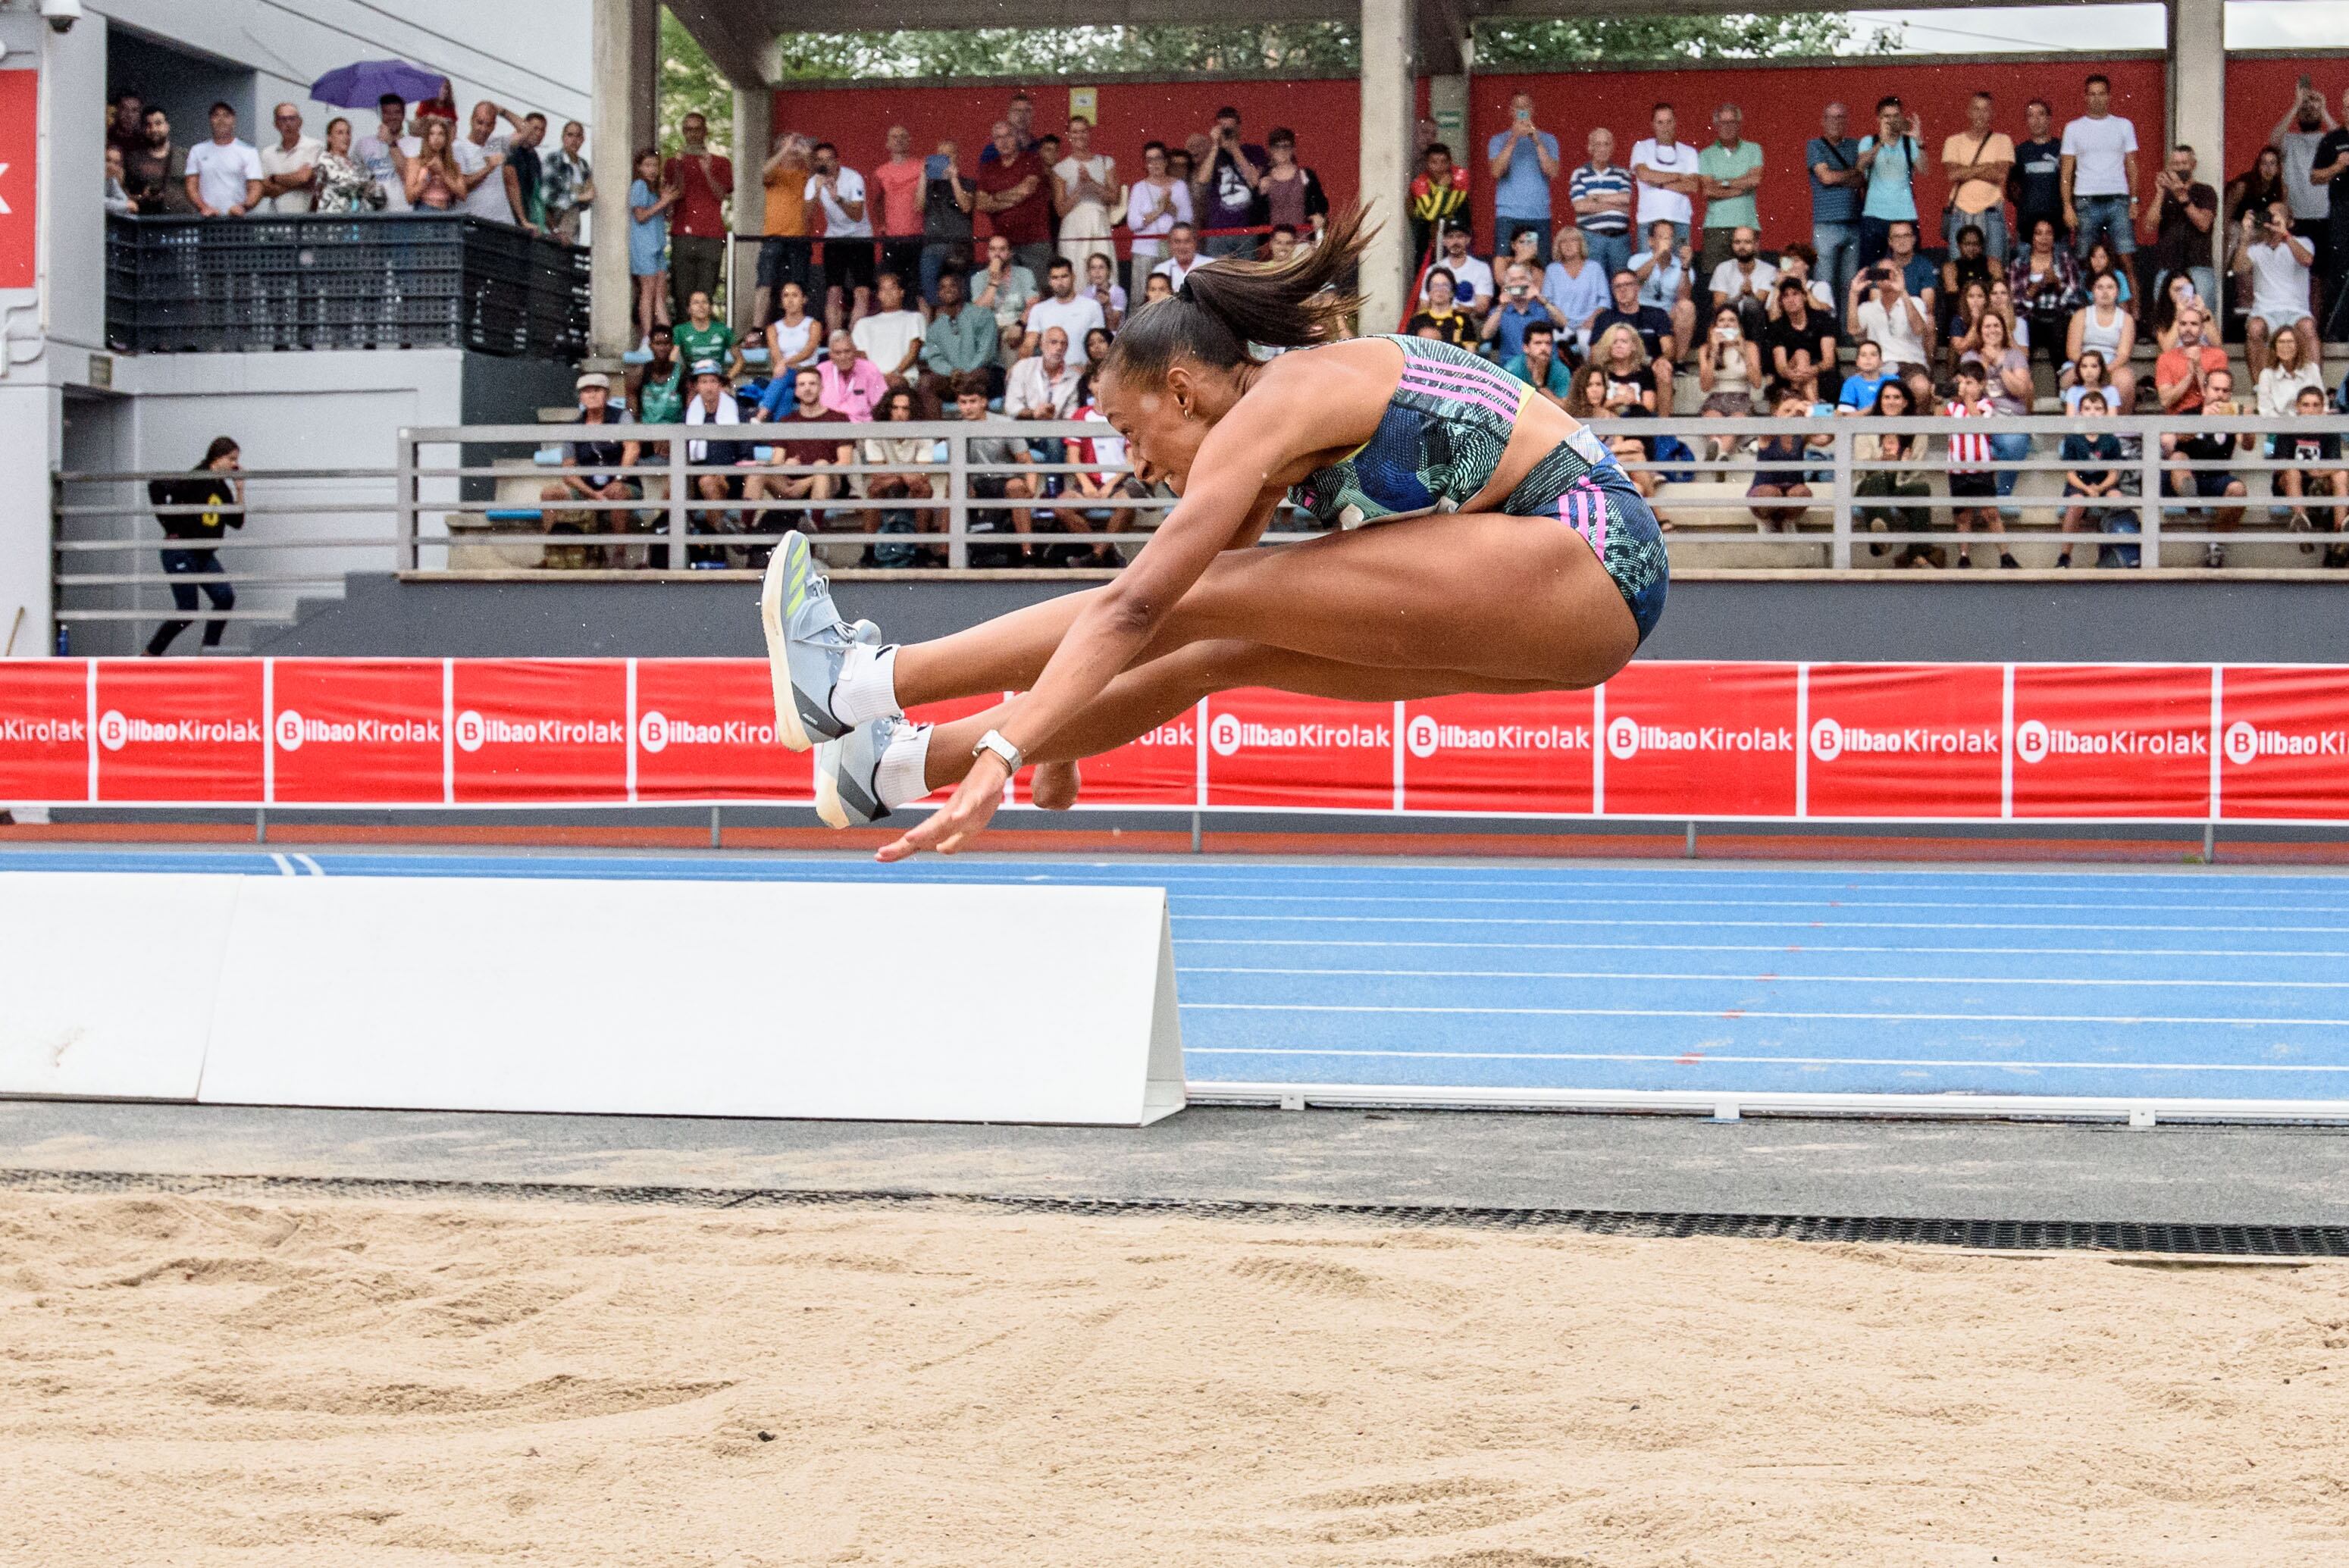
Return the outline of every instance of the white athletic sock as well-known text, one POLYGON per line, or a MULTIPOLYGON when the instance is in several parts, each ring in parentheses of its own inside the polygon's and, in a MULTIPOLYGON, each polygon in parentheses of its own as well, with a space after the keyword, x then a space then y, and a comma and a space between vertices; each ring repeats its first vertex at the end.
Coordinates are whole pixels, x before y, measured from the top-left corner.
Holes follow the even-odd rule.
POLYGON ((926 724, 902 729, 885 749, 876 769, 874 788, 882 805, 893 810, 924 798, 931 791, 926 779, 926 756, 933 727, 926 724))
POLYGON ((853 727, 878 718, 903 717, 894 688, 894 665, 898 648, 894 645, 878 649, 861 645, 848 652, 830 701, 836 718, 853 727))

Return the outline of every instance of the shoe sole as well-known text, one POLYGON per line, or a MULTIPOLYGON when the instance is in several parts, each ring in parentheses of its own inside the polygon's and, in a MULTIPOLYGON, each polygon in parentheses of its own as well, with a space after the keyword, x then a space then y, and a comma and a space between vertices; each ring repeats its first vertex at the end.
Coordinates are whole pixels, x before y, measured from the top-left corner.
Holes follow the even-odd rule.
POLYGON ((819 749, 814 770, 815 806, 820 820, 826 825, 836 830, 846 829, 852 825, 838 791, 834 769, 827 766, 826 751, 834 751, 841 742, 825 742, 819 749))
POLYGON ((799 715, 789 665, 788 617, 795 586, 802 595, 812 559, 802 537, 794 531, 774 550, 761 583, 761 616, 768 652, 779 741, 793 752, 807 752, 815 743, 799 715))

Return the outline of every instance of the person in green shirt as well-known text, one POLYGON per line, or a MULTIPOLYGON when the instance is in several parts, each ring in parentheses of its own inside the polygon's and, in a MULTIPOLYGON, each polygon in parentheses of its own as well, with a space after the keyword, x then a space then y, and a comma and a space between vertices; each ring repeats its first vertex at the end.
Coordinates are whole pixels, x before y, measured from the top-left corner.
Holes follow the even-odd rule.
POLYGON ((649 335, 650 361, 629 367, 626 387, 638 423, 659 425, 682 423, 685 395, 684 378, 685 362, 676 352, 674 326, 657 322, 649 335))
POLYGON ((721 321, 715 319, 709 294, 697 290, 688 298, 687 319, 675 325, 674 340, 678 357, 689 366, 709 360, 727 366, 730 379, 741 374, 744 368, 734 332, 721 321))
POLYGON ((998 325, 993 313, 969 303, 963 275, 949 271, 937 278, 937 305, 922 340, 920 387, 925 397, 939 407, 952 400, 952 384, 965 373, 978 373, 989 377, 991 396, 1000 396, 997 388, 1002 377, 998 325))
POLYGON ((1714 115, 1717 141, 1701 150, 1698 167, 1707 200, 1702 242, 1700 276, 1709 276, 1730 253, 1732 235, 1738 227, 1759 228, 1756 195, 1762 178, 1764 153, 1760 145, 1742 139, 1743 110, 1736 104, 1723 104, 1714 115))

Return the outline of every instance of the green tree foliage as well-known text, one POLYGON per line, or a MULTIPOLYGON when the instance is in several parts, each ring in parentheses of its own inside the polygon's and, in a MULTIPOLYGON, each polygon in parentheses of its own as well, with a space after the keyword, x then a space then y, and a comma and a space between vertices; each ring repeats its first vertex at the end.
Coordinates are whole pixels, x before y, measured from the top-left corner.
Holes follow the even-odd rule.
POLYGON ((660 13, 660 58, 657 79, 657 141, 666 154, 681 141, 679 128, 686 114, 698 111, 709 120, 709 141, 715 151, 731 157, 734 139, 732 87, 682 24, 664 8, 660 13))
POLYGON ((1484 19, 1475 23, 1475 56, 1477 67, 1616 61, 1751 59, 1881 54, 1899 45, 1898 32, 1879 28, 1859 37, 1846 16, 1834 14, 1648 15, 1618 18, 1526 19, 1484 19))

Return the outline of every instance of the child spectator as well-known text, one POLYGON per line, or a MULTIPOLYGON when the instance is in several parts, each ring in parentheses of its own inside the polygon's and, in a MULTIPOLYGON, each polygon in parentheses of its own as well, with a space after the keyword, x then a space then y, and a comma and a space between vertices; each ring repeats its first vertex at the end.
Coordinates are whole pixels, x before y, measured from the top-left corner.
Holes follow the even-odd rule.
MULTIPOLYGON (((2313 528, 2307 499, 2328 496, 2332 499, 2316 509, 2328 515, 2319 531, 2339 535, 2349 530, 2349 469, 2318 464, 2337 464, 2341 457, 2341 438, 2333 432, 2288 431, 2275 437, 2271 457, 2299 465, 2278 472, 2277 491, 2291 500, 2290 527, 2295 531, 2309 531, 2313 528)), ((2302 387, 2297 395, 2294 411, 2302 418, 2317 419, 2326 414, 2324 393, 2317 387, 2302 387)), ((2327 568, 2349 567, 2349 545, 2337 539, 2326 544, 2323 563, 2327 568)), ((2313 542, 2302 542, 2302 552, 2313 552, 2313 542)))
MULTIPOLYGON (((2093 469, 2085 465, 2100 462, 2116 465, 2122 456, 2118 437, 2106 430, 2093 434, 2075 433, 2064 437, 2059 455, 2066 464, 2063 493, 2067 501, 2092 502, 2120 493, 2121 476, 2116 468, 2093 469)), ((2100 505, 2071 504, 2064 511, 2061 527, 2065 535, 2085 531, 2115 531, 2106 525, 2112 509, 2100 505)), ((2082 388, 2075 412, 2083 418, 2098 421, 2107 417, 2109 406, 2106 393, 2097 387, 2082 388)), ((2062 569, 2073 565, 2073 546, 2067 539, 2054 563, 2062 569)))
MULTIPOLYGON (((2003 521, 1996 503, 1997 490, 1991 433, 1954 433, 1948 437, 1949 480, 1954 526, 1961 533, 1971 533, 1977 526, 2001 536, 2000 565, 2004 568, 2020 567, 2003 543, 2003 521)), ((1997 412, 1986 395, 1986 373, 1979 361, 1968 360, 1957 370, 1957 396, 1941 409, 1944 418, 1992 419, 1997 412)), ((1961 544, 1957 559, 1960 567, 1971 566, 1970 546, 1961 544)))

